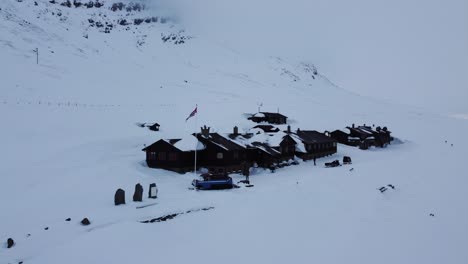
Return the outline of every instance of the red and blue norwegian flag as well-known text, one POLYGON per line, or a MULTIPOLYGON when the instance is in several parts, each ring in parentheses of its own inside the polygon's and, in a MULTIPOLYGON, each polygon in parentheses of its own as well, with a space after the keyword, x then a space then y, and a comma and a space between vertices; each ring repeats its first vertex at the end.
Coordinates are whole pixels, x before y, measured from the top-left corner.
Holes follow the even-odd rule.
POLYGON ((197 113, 197 105, 195 108, 186 119, 186 122, 192 117, 196 115, 197 113))

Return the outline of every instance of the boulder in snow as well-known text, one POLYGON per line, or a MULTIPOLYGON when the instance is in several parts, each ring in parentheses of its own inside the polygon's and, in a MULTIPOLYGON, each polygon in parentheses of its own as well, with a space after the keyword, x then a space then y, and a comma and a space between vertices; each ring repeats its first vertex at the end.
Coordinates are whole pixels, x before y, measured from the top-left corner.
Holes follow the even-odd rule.
POLYGON ((12 238, 8 238, 7 241, 7 248, 10 248, 14 246, 15 244, 14 240, 12 238))
POLYGON ((81 226, 82 225, 86 226, 91 224, 88 218, 84 218, 81 222, 81 226))
POLYGON ((118 189, 115 194, 114 201, 116 206, 117 205, 125 204, 125 191, 121 189, 118 189))

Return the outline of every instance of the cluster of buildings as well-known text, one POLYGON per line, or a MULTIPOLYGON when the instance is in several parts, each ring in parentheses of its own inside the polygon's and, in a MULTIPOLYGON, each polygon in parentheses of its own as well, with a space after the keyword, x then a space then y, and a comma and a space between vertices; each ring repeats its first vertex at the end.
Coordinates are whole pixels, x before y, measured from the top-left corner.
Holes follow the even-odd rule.
MULTIPOLYGON (((146 161, 149 167, 169 170, 181 173, 193 171, 195 167, 195 159, 197 169, 205 168, 214 173, 228 173, 242 171, 252 166, 257 166, 267 168, 274 168, 288 163, 297 158, 304 160, 312 160, 331 155, 337 152, 337 143, 350 144, 357 146, 364 144, 371 144, 384 146, 383 138, 373 134, 373 129, 366 126, 355 128, 348 134, 339 130, 322 133, 317 131, 297 129, 293 131, 290 126, 282 130, 277 125, 286 124, 287 117, 278 113, 261 112, 251 116, 249 119, 260 124, 254 127, 247 133, 239 133, 238 127, 234 127, 231 133, 223 133, 211 132, 208 126, 201 127, 200 132, 188 135, 184 138, 172 139, 162 139, 142 149, 146 152, 146 161)), ((389 136, 390 132, 385 129, 385 133, 380 134, 389 136)), ((380 135, 378 131, 374 131, 380 135)))
POLYGON ((350 127, 346 127, 345 131, 340 130, 336 130, 330 133, 330 136, 338 141, 339 143, 351 146, 357 146, 361 149, 367 149, 372 146, 379 147, 383 148, 390 144, 393 139, 391 135, 391 131, 386 127, 381 128, 380 126, 375 127, 375 125, 371 126, 366 126, 365 124, 362 126, 355 126, 354 124, 350 127))

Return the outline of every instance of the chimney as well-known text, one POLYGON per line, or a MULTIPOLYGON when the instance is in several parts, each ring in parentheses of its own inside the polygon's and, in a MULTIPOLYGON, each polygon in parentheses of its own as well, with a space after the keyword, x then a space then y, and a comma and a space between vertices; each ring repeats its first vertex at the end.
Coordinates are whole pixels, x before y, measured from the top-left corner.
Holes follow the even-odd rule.
POLYGON ((207 137, 209 136, 210 131, 210 127, 207 127, 205 124, 204 127, 201 127, 201 132, 202 136, 207 137))
POLYGON ((288 134, 291 133, 291 128, 289 124, 287 127, 287 132, 288 134))
POLYGON ((297 133, 301 132, 300 131, 300 128, 297 128, 297 133))
POLYGON ((355 128, 355 124, 353 122, 352 127, 353 128, 355 128))
POLYGON ((236 126, 234 126, 233 131, 233 135, 236 136, 238 135, 238 127, 236 126))

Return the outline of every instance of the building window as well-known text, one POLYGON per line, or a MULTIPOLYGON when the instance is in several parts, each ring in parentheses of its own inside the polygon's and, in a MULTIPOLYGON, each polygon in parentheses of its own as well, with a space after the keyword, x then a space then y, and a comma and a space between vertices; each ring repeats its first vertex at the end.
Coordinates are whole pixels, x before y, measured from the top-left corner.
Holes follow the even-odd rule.
POLYGON ((217 153, 217 159, 223 159, 223 154, 224 153, 221 152, 217 153))
POLYGON ((149 160, 156 160, 157 158, 156 152, 150 152, 149 155, 149 160))
POLYGON ((176 161, 177 159, 177 153, 173 152, 170 152, 169 155, 169 161, 176 161))
POLYGON ((235 159, 239 159, 239 152, 238 151, 234 151, 233 154, 233 158, 235 159))
POLYGON ((336 147, 337 145, 337 143, 335 141, 333 144, 333 147, 336 147))
POLYGON ((165 161, 163 160, 166 160, 166 152, 159 152, 159 156, 158 154, 159 160, 165 161))

